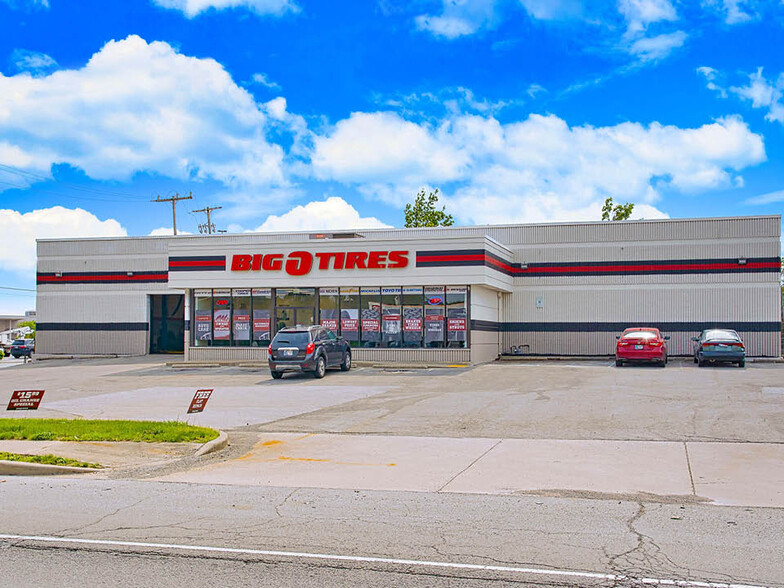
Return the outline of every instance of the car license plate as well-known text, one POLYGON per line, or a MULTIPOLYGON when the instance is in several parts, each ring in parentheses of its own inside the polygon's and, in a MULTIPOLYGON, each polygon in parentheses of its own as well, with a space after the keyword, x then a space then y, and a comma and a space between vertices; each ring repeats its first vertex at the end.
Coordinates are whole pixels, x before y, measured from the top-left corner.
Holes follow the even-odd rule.
POLYGON ((289 357, 292 356, 293 356, 297 353, 295 352, 297 351, 288 349, 284 351, 284 355, 289 357))
POLYGON ((644 347, 644 345, 635 345, 634 348, 636 350, 642 350, 644 347))

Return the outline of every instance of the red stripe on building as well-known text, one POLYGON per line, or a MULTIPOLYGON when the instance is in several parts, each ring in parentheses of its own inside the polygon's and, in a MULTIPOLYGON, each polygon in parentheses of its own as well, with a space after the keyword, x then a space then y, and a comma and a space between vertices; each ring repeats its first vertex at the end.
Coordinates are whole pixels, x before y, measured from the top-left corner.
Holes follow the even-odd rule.
POLYGON ((131 275, 123 274, 93 275, 81 275, 75 274, 59 276, 37 276, 37 283, 43 283, 76 282, 92 282, 109 280, 116 281, 126 281, 131 282, 135 281, 164 280, 168 279, 168 273, 155 273, 153 274, 135 274, 131 275))
POLYGON ((195 260, 181 261, 169 260, 169 268, 178 267, 225 267, 226 263, 225 258, 220 260, 195 260))

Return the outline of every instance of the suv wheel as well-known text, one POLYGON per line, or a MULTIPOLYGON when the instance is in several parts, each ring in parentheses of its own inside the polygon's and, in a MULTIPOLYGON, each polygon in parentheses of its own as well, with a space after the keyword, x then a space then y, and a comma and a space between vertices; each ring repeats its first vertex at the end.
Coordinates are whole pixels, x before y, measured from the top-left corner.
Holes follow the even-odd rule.
POLYGON ((343 363, 340 365, 342 371, 349 371, 351 368, 351 356, 350 352, 346 352, 343 363))
POLYGON ((276 371, 272 370, 274 371, 271 371, 271 375, 273 379, 281 379, 283 374, 282 372, 276 371))
POLYGON ((326 372, 326 362, 323 356, 320 356, 317 360, 316 367, 313 374, 315 378, 319 379, 323 378, 326 372))

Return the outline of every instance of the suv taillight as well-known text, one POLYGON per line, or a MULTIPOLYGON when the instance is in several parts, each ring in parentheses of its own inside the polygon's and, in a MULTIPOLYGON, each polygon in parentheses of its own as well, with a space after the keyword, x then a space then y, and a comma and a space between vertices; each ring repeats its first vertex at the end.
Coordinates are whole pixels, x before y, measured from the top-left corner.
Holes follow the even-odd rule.
POLYGON ((268 347, 268 351, 269 357, 272 357, 273 355, 272 345, 270 344, 268 347))
POLYGON ((310 344, 309 342, 306 348, 306 353, 309 354, 310 354, 314 353, 315 349, 315 345, 312 341, 310 344))

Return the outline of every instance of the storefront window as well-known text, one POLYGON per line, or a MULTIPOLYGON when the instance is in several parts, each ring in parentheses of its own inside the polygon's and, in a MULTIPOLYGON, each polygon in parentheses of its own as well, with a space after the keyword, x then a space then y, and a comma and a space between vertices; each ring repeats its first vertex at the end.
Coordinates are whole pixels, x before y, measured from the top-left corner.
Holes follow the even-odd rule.
POLYGON ((231 294, 231 290, 227 289, 213 290, 213 345, 218 346, 231 346, 231 309, 232 303, 231 294))
POLYGON ((424 342, 426 347, 435 348, 442 348, 445 344, 445 292, 443 287, 424 287, 424 309, 425 329, 424 342))
POLYGON ((241 289, 194 289, 192 327, 194 346, 267 346, 277 330, 287 327, 320 324, 343 337, 351 346, 401 348, 465 348, 468 343, 468 288, 464 286, 416 286, 392 287, 267 288, 241 289))
POLYGON ((402 343, 402 335, 401 320, 402 316, 401 297, 401 287, 386 287, 381 289, 382 307, 382 340, 381 342, 383 347, 401 347, 402 343))
POLYGON ((194 291, 194 316, 193 335, 195 346, 207 346, 211 345, 212 337, 212 289, 198 289, 194 291))
POLYGON ((251 338, 251 289, 234 289, 232 292, 232 337, 234 346, 250 346, 251 338))
POLYGON ((457 347, 462 348, 466 347, 467 333, 467 309, 466 305, 467 287, 446 287, 447 317, 447 346, 451 348, 457 347))
POLYGON ((403 294, 402 299, 403 306, 402 319, 403 346, 407 347, 422 347, 423 337, 423 287, 404 287, 402 290, 403 294))
POLYGON ((380 345, 381 339, 381 309, 380 288, 360 288, 361 300, 361 341, 363 347, 376 347, 380 345))
POLYGON ((326 328, 337 334, 339 333, 340 314, 340 309, 339 288, 319 288, 320 324, 326 328))
POLYGON ((348 341, 351 346, 355 347, 359 345, 359 315, 360 289, 357 287, 342 287, 340 290, 340 333, 344 339, 348 341))

